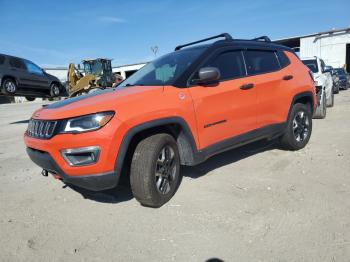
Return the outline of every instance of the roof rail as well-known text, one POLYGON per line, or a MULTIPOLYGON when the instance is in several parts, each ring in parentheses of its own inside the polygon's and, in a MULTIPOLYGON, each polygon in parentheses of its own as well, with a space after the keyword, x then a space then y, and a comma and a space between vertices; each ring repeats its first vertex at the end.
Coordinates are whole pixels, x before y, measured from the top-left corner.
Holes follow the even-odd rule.
POLYGON ((267 36, 262 36, 252 39, 252 41, 260 41, 271 42, 271 39, 267 36))
POLYGON ((224 40, 231 40, 232 38, 233 37, 229 34, 227 33, 223 33, 212 37, 207 38, 193 42, 187 43, 189 44, 180 45, 175 48, 175 51, 177 51, 184 47, 185 47, 199 43, 208 41, 214 39, 223 37, 224 38, 226 39, 224 40))

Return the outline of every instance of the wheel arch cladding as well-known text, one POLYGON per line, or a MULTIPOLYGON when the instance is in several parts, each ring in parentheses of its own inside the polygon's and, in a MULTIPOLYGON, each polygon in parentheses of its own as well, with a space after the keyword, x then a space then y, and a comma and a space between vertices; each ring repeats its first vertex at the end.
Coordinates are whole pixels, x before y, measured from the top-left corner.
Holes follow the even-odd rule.
POLYGON ((290 111, 294 104, 299 103, 307 105, 309 104, 310 105, 311 113, 313 113, 314 109, 314 101, 315 103, 313 96, 311 92, 302 92, 304 93, 300 93, 294 96, 291 106, 290 111))
POLYGON ((139 125, 133 127, 128 130, 121 143, 117 157, 115 165, 116 173, 119 174, 122 172, 123 166, 125 169, 125 165, 129 165, 130 157, 135 149, 138 143, 143 139, 151 135, 159 133, 167 133, 173 136, 177 143, 179 151, 181 164, 186 165, 193 165, 195 162, 195 155, 197 151, 197 147, 191 130, 186 122, 182 118, 178 117, 172 117, 168 118, 158 119, 143 123, 139 125))
POLYGON ((16 78, 16 77, 9 75, 4 75, 1 80, 1 86, 5 80, 10 79, 14 81, 17 86, 18 86, 18 82, 16 78))

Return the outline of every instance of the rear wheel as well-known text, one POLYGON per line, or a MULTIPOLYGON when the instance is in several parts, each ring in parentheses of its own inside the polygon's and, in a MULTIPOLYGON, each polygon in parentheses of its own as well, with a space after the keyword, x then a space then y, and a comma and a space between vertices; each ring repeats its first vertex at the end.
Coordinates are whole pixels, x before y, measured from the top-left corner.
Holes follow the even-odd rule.
POLYGON ((325 93, 326 92, 322 91, 323 92, 321 96, 321 98, 320 105, 318 105, 315 111, 313 118, 320 119, 324 119, 326 116, 326 100, 325 93))
POLYGON ((280 139, 281 145, 285 148, 289 150, 298 150, 304 148, 308 142, 310 138, 312 130, 312 117, 311 113, 310 106, 303 104, 298 103, 293 106, 288 122, 286 130, 284 134, 280 139))
POLYGON ((333 91, 334 89, 334 94, 338 94, 339 92, 339 86, 337 85, 335 85, 333 91))
POLYGON ((167 134, 156 134, 141 141, 137 146, 134 153, 131 164, 130 179, 131 188, 134 196, 142 205, 153 207, 159 207, 161 206, 170 200, 177 190, 181 182, 182 177, 180 173, 180 159, 177 144, 173 137, 167 134))
POLYGON ((51 97, 55 97, 59 96, 60 92, 60 89, 58 84, 56 83, 52 83, 50 86, 50 95, 51 97))
POLYGON ((6 94, 10 94, 12 95, 16 93, 17 91, 17 85, 15 81, 11 79, 5 79, 2 84, 2 89, 6 94))

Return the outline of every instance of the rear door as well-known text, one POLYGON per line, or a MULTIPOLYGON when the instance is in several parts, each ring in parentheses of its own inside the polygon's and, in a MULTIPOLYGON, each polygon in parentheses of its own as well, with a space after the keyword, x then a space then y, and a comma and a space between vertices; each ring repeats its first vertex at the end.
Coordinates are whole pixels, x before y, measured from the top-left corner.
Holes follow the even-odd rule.
POLYGON ((21 59, 13 57, 9 57, 9 68, 10 74, 14 76, 18 81, 18 84, 19 88, 24 87, 28 87, 32 84, 31 80, 30 75, 27 70, 25 65, 21 59))
POLYGON ((285 101, 289 96, 290 92, 288 90, 290 84, 293 80, 293 75, 287 70, 289 69, 282 70, 279 62, 277 52, 274 50, 269 50, 249 49, 244 52, 244 56, 248 74, 257 92, 257 127, 262 127, 277 123, 285 122, 286 120, 287 108, 289 108, 289 101, 285 101))
POLYGON ((201 148, 203 148, 234 136, 242 134, 255 128, 256 124, 256 105, 257 97, 255 88, 242 89, 242 86, 249 84, 250 80, 246 78, 246 70, 244 64, 243 55, 241 50, 224 49, 216 51, 207 61, 203 63, 200 67, 215 67, 219 69, 221 76, 219 83, 209 86, 204 86, 196 85, 189 88, 194 104, 194 108, 196 113, 198 134, 201 148))
POLYGON ((25 65, 28 73, 29 73, 30 76, 31 86, 36 89, 48 89, 50 84, 48 78, 42 69, 38 66, 32 62, 28 60, 24 60, 25 65))

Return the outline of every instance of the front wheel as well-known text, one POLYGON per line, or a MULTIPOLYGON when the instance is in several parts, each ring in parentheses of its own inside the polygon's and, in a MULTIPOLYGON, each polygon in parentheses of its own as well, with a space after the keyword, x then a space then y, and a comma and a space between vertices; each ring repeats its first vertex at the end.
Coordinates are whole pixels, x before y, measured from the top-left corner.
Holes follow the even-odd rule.
POLYGON ((182 177, 180 171, 180 159, 177 144, 173 137, 167 134, 156 134, 141 141, 136 148, 132 158, 130 173, 130 182, 132 191, 135 198, 143 205, 153 207, 159 207, 161 206, 170 200, 177 190, 181 182, 182 177))
POLYGON ((58 84, 54 83, 53 82, 50 86, 50 95, 51 97, 55 97, 59 96, 60 92, 60 89, 58 84))
POLYGON ((293 106, 287 125, 285 133, 282 136, 280 140, 282 146, 289 150, 298 150, 304 148, 308 142, 310 138, 312 130, 312 116, 310 106, 298 103, 293 106))

